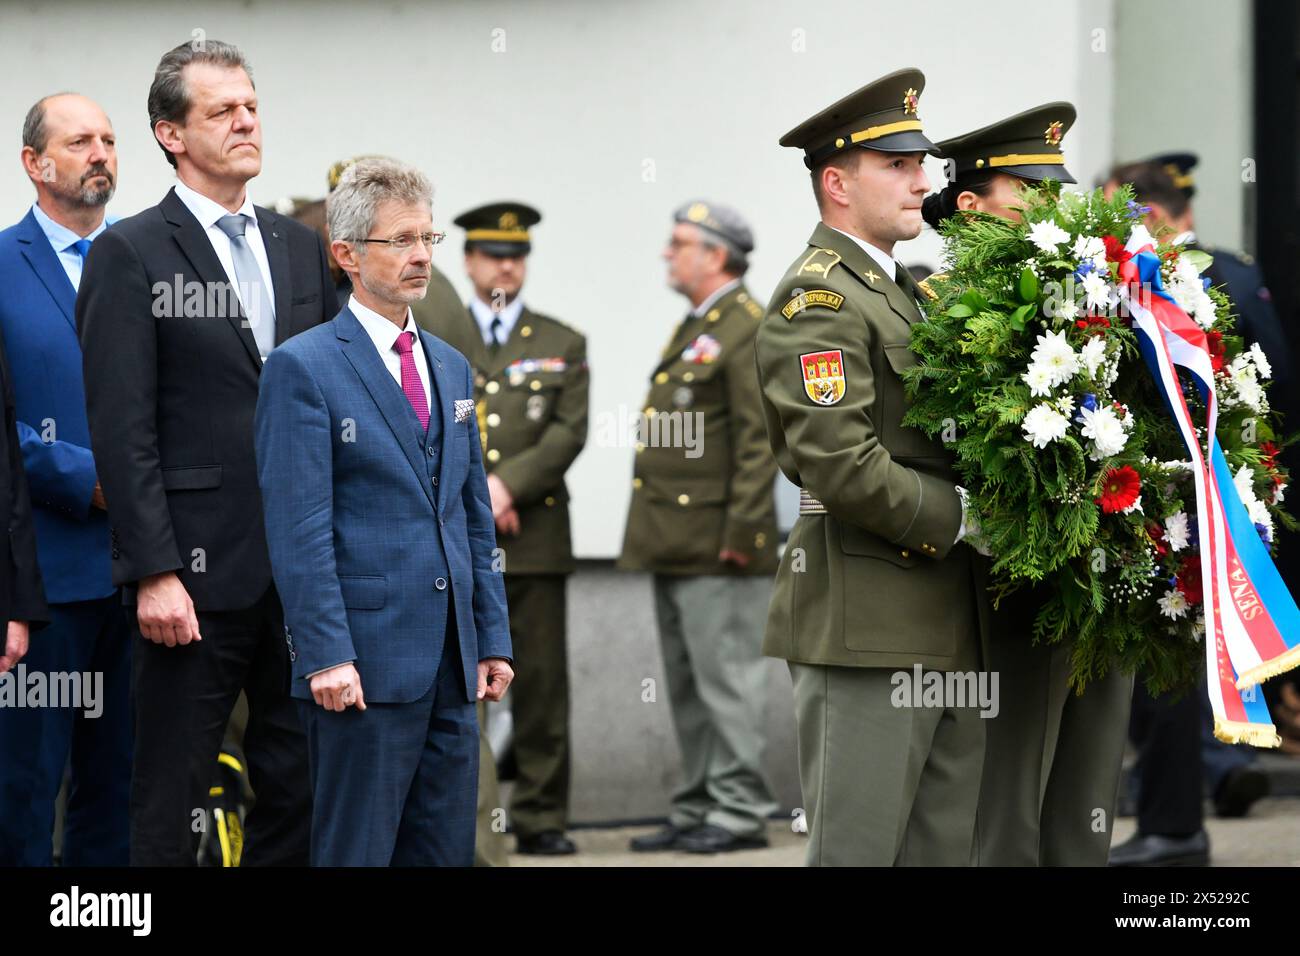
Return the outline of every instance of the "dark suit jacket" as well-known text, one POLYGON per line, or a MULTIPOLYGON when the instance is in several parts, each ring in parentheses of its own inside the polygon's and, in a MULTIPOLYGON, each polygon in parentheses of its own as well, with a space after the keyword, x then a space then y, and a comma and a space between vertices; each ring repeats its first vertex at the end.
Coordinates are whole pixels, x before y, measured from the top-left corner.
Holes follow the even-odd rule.
MULTIPOLYGON (((234 610, 252 606, 272 584, 253 449, 253 417, 262 365, 254 339, 215 252, 201 225, 171 190, 157 206, 115 224, 95 241, 87 259, 76 304, 92 445, 109 511, 113 583, 126 586, 155 573, 177 570, 198 611, 234 610)), ((332 317, 337 303, 323 245, 312 229, 259 207, 255 208, 273 279, 277 344, 332 317)))
POLYGON ((31 496, 41 570, 49 601, 59 603, 101 599, 112 594, 108 516, 90 504, 97 477, 91 448, 82 378, 82 357, 74 320, 75 290, 32 211, 16 225, 0 233, 0 327, 10 364, 17 416, 17 431, 31 496))
POLYGON ((503 575, 494 566, 496 541, 473 404, 474 383, 468 361, 446 343, 422 331, 420 335, 431 375, 431 425, 423 432, 407 398, 384 365, 369 335, 349 309, 331 323, 301 336, 268 357, 256 414, 256 445, 276 585, 282 598, 293 666, 292 695, 310 701, 310 674, 354 660, 368 703, 409 703, 420 699, 434 683, 449 633, 458 639, 466 703, 475 699, 478 660, 512 656, 503 575))
MULTIPOLYGON (((10 620, 28 621, 34 630, 48 623, 49 616, 38 563, 31 504, 17 436, 15 408, 9 368, 4 352, 0 348, 0 384, 3 393, 4 428, 0 438, 0 521, 7 530, 8 547, 0 548, 0 629, 10 620)), ((0 635, 0 646, 5 642, 0 635)))

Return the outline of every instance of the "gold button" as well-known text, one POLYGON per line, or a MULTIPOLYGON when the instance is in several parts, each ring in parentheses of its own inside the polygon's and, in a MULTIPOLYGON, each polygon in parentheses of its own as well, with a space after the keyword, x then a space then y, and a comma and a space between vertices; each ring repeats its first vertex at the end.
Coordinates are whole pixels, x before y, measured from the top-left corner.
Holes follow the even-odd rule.
POLYGON ((532 330, 530 326, 525 325, 521 328, 520 333, 522 337, 526 338, 531 336, 532 330))
POLYGON ((546 506, 551 507, 555 505, 556 501, 553 496, 547 496, 545 499, 546 506))
POLYGON ((837 148, 843 148, 845 144, 845 140, 842 138, 837 138, 835 142, 837 148))
POLYGON ((488 461, 495 462, 499 460, 501 456, 499 449, 492 449, 487 452, 488 461))
POLYGON ((683 381, 690 382, 694 380, 694 373, 687 371, 683 376, 683 381))
POLYGON ((749 300, 747 294, 742 292, 737 297, 737 301, 743 304, 749 300))
POLYGON ((492 413, 487 416, 487 424, 492 427, 495 427, 499 425, 501 420, 499 414, 495 413, 492 413))
POLYGON ((637 442, 635 448, 636 452, 639 453, 643 452, 647 446, 642 442, 637 442))
POLYGON ((658 384, 662 384, 666 383, 669 379, 669 374, 666 372, 659 372, 655 377, 654 381, 658 384))
POLYGON ((690 503, 690 496, 686 494, 680 494, 677 499, 678 503, 684 506, 690 503))
POLYGON ((490 381, 486 384, 485 389, 488 394, 496 394, 500 388, 500 383, 496 381, 490 381))
POLYGON ((714 308, 707 313, 706 320, 710 322, 714 322, 718 320, 720 316, 720 310, 714 308))
POLYGON ((910 557, 910 552, 908 549, 904 549, 900 552, 902 557, 906 559, 910 557))
POLYGON ((640 489, 643 484, 643 480, 638 477, 633 479, 633 485, 634 489, 640 489))
POLYGON ((985 165, 985 161, 982 159, 977 159, 976 164, 976 168, 981 168, 985 165))
POLYGON ((652 417, 656 414, 656 410, 653 406, 649 406, 644 409, 644 415, 652 417))
POLYGON ((756 534, 755 539, 755 546, 760 549, 764 547, 766 542, 766 537, 764 533, 761 532, 756 534))
POLYGON ((540 390, 542 387, 542 383, 538 380, 532 380, 529 386, 531 390, 536 391, 540 390))

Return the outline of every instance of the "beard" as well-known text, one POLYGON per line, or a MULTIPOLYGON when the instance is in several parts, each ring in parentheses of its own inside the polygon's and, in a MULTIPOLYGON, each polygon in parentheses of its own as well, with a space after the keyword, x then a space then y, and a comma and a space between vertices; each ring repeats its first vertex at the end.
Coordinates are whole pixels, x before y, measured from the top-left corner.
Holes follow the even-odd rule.
POLYGON ((429 286, 417 290, 402 286, 401 282, 390 284, 376 278, 359 275, 360 284, 370 293, 383 301, 408 305, 421 300, 426 296, 429 286))
POLYGON ((115 182, 112 173, 103 165, 93 167, 87 171, 75 185, 60 181, 52 184, 52 190, 65 200, 87 207, 99 207, 107 204, 115 193, 115 182), (107 180, 106 184, 100 185, 91 183, 98 176, 103 176, 107 180))

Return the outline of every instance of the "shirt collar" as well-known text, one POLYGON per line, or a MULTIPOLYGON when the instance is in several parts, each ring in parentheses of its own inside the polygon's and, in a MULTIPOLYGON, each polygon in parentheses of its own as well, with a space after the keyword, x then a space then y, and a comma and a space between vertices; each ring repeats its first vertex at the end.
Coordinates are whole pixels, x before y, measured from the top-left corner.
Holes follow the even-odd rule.
MULTIPOLYGON (((32 211, 39 225, 53 248, 57 252, 63 252, 83 237, 79 236, 73 231, 51 219, 37 204, 33 204, 32 211)), ((107 228, 106 220, 84 238, 92 241, 107 228)))
POLYGON ((1187 230, 1177 236, 1172 240, 1172 244, 1177 245, 1187 245, 1194 244, 1198 241, 1194 230, 1187 230))
POLYGON ((741 281, 738 277, 727 283, 716 290, 699 305, 693 309, 691 314, 697 318, 703 316, 717 301, 740 285, 741 281))
MULTIPOLYGON (((205 229, 211 229, 221 218, 232 214, 225 207, 208 197, 203 195, 177 179, 173 189, 177 196, 205 229)), ((255 209, 246 191, 245 201, 235 214, 247 216, 251 221, 248 226, 256 229, 258 224, 255 209)))
POLYGON ((850 239, 862 249, 884 270, 891 281, 897 281, 899 265, 892 256, 875 246, 856 236, 838 229, 832 226, 831 228, 850 239))
POLYGON ((508 335, 521 314, 523 309, 522 297, 518 296, 498 313, 493 310, 490 306, 475 295, 470 301, 470 309, 486 340, 489 334, 491 324, 493 317, 500 317, 504 333, 508 335))
POLYGON ((408 307, 405 325, 400 331, 396 330, 393 323, 388 319, 361 303, 354 294, 349 299, 348 308, 358 320, 372 340, 381 355, 390 353, 399 335, 407 331, 415 333, 415 343, 419 342, 418 330, 414 323, 411 311, 408 307))

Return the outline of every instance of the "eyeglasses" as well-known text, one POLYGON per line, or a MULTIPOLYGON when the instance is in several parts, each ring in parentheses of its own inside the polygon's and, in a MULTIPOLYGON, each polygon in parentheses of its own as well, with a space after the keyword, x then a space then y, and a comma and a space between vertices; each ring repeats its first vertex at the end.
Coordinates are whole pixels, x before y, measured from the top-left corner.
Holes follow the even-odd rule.
POLYGON ((669 249, 674 252, 678 252, 685 248, 693 246, 700 246, 704 245, 700 240, 692 239, 686 239, 670 238, 668 245, 669 249))
POLYGON ((406 251, 413 247, 417 241, 422 242, 424 246, 430 249, 443 241, 446 237, 446 232, 430 232, 417 235, 413 234, 404 234, 388 239, 360 239, 355 241, 364 243, 385 244, 397 251, 406 251))

